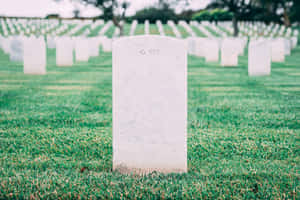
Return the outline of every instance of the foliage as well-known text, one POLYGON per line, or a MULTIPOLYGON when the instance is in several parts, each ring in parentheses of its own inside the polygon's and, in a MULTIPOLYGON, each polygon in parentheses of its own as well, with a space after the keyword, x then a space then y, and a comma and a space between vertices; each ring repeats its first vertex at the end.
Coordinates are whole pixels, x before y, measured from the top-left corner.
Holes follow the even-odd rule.
POLYGON ((169 8, 164 9, 152 7, 148 8, 146 8, 136 12, 136 13, 132 18, 136 20, 138 20, 139 23, 144 23, 145 20, 149 20, 151 22, 149 23, 154 23, 158 20, 162 21, 162 23, 166 23, 169 20, 177 21, 177 17, 173 9, 169 8))
POLYGON ((233 14, 231 12, 224 10, 220 9, 216 8, 218 9, 208 10, 204 10, 197 13, 193 15, 192 19, 198 21, 225 21, 232 20, 233 14))

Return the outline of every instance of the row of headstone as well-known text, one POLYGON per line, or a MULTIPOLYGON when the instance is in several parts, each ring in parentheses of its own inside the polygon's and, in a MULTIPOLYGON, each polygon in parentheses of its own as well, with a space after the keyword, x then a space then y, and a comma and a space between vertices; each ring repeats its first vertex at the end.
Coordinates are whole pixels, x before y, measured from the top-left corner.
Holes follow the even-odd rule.
POLYGON ((130 31, 129 35, 132 36, 135 34, 135 31, 138 24, 138 21, 136 20, 135 19, 132 23, 130 30, 130 31))
POLYGON ((203 25, 198 23, 198 22, 195 21, 191 21, 191 25, 193 25, 197 27, 206 37, 213 37, 213 35, 204 27, 203 26, 203 25))
POLYGON ((144 25, 144 31, 145 35, 149 35, 150 33, 150 28, 149 25, 150 27, 149 22, 148 20, 145 20, 144 25))
POLYGON ((178 29, 177 28, 175 24, 172 20, 169 20, 167 23, 171 28, 173 32, 177 38, 181 38, 182 36, 178 29))
MULTIPOLYGON (((86 26, 88 27, 85 32, 81 33, 81 36, 88 36, 90 33, 96 26, 104 24, 103 20, 97 20, 95 23, 90 20, 62 20, 61 25, 56 21, 52 20, 32 20, 32 22, 29 20, 6 20, 0 19, 2 28, 3 29, 2 33, 6 35, 10 33, 8 30, 13 30, 11 34, 29 35, 33 34, 38 35, 45 35, 45 34, 54 36, 59 35, 65 35, 76 36, 76 34, 82 27, 86 26), (69 24, 75 25, 77 26, 69 26, 69 24), (23 28, 27 24, 27 28, 23 28)), ((241 32, 240 36, 244 35, 253 37, 262 36, 266 36, 275 37, 280 36, 289 38, 293 38, 293 40, 297 40, 299 32, 296 30, 294 31, 290 28, 286 28, 277 24, 271 24, 268 26, 262 23, 255 23, 241 22, 239 24, 241 32)), ((219 22, 217 27, 214 23, 207 22, 203 22, 200 24, 195 21, 191 21, 191 24, 197 28, 207 36, 212 37, 211 32, 205 27, 208 26, 215 31, 218 35, 222 37, 226 37, 227 33, 222 30, 224 29, 232 35, 233 31, 232 24, 228 22, 219 22)), ((184 21, 180 21, 178 26, 183 26, 193 38, 195 34, 191 29, 184 21)), ((173 21, 167 22, 171 27, 176 37, 180 37, 181 35, 173 21)), ((102 29, 98 35, 104 35, 113 23, 110 20, 102 29)), ((146 19, 145 26, 145 34, 149 34, 149 24, 146 19)), ((118 38, 119 34, 119 30, 115 29, 113 36, 118 38)), ((160 34, 163 34, 163 29, 159 28, 160 34)), ((136 26, 138 22, 134 22, 132 27, 136 26)))
POLYGON ((157 19, 156 24, 158 28, 158 30, 161 36, 165 36, 165 34, 162 23, 159 19, 158 21, 157 19))
POLYGON ((103 52, 108 52, 112 51, 112 40, 104 36, 100 37, 88 37, 90 38, 82 37, 47 37, 46 43, 44 37, 31 37, 16 36, 7 38, 0 37, 0 46, 9 57, 12 62, 23 62, 24 68, 24 73, 29 74, 46 74, 46 47, 56 48, 56 62, 57 66, 73 66, 73 52, 75 52, 75 61, 88 61, 90 57, 94 57, 99 55, 99 47, 101 44, 103 52), (30 47, 30 42, 32 44, 30 47))
POLYGON ((188 32, 191 37, 196 37, 197 35, 196 34, 188 24, 184 21, 179 21, 179 25, 180 25, 184 28, 186 28, 184 29, 188 32))

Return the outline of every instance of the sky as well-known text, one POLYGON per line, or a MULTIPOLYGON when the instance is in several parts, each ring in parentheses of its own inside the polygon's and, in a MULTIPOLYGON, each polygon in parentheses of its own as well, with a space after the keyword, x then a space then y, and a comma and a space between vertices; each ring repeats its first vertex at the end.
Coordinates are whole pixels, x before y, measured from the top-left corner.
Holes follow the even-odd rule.
MULTIPOLYGON (((56 13, 63 17, 73 17, 73 10, 76 8, 80 10, 81 16, 88 17, 96 16, 102 14, 98 9, 91 6, 85 6, 79 3, 71 3, 71 0, 61 0, 60 4, 53 0, 0 0, 0 16, 15 16, 19 17, 23 16, 28 17, 44 17, 51 13, 56 13)), ((136 11, 146 7, 149 7, 154 4, 158 2, 158 0, 126 0, 130 2, 130 7, 128 8, 127 15, 133 15, 136 11)), ((195 9, 200 9, 205 7, 211 0, 189 0, 191 4, 186 8, 197 10, 195 9)), ((176 9, 176 11, 180 11, 184 8, 180 4, 176 9)))

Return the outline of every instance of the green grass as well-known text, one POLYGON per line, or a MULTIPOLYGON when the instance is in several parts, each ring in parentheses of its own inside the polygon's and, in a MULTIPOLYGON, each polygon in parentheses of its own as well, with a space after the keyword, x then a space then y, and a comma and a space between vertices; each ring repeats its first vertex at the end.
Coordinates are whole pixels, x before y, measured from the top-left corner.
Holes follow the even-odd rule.
POLYGON ((169 25, 165 24, 163 25, 164 31, 166 36, 175 37, 175 35, 172 29, 169 25))
POLYGON ((190 35, 183 26, 179 25, 177 25, 177 27, 183 38, 186 38, 190 36, 190 35))
POLYGON ((124 35, 127 36, 129 36, 130 32, 131 24, 125 23, 124 26, 124 28, 123 32, 124 30, 124 35))
POLYGON ((157 35, 159 35, 160 34, 158 28, 156 24, 150 24, 149 26, 149 30, 150 34, 157 35))
MULTIPOLYGON (((79 36, 83 34, 88 28, 89 30, 90 25, 86 25, 82 27, 76 32, 71 36, 79 36)), ((70 29, 67 29, 69 30, 66 30, 67 33, 70 29)))
POLYGON ((208 30, 206 31, 209 31, 212 35, 216 37, 220 37, 220 35, 214 30, 210 27, 206 25, 203 27, 208 30))
POLYGON ((223 27, 219 25, 217 25, 217 29, 218 27, 221 31, 226 33, 228 35, 226 36, 231 36, 231 34, 228 30, 223 27))
MULTIPOLYGON (((69 24, 68 27, 69 28, 59 34, 61 36, 63 36, 70 32, 70 31, 76 27, 76 25, 69 24)), ((75 35, 77 36, 80 35, 85 31, 87 27, 83 27, 81 30, 77 30, 79 31, 74 34, 75 35)))
POLYGON ((94 37, 99 35, 99 33, 103 27, 105 25, 98 25, 98 26, 91 30, 89 35, 87 36, 90 37, 94 37))
POLYGON ((115 28, 117 28, 113 25, 111 25, 105 33, 105 34, 108 38, 112 38, 115 31, 115 28))
POLYGON ((144 25, 145 24, 138 24, 136 27, 134 35, 141 35, 145 34, 144 25))
POLYGON ((193 25, 190 25, 191 29, 195 32, 196 36, 201 37, 206 37, 206 36, 203 32, 199 30, 200 29, 193 25))
MULTIPOLYGON (((100 53, 100 57, 92 58, 88 63, 80 62, 71 67, 55 67, 55 50, 48 50, 47 75, 24 75, 22 64, 9 62, 9 57, 0 51, 0 199, 126 199, 299 199, 299 179, 300 101, 300 46, 287 59, 286 64, 272 63, 272 75, 265 77, 247 77, 247 56, 240 57, 239 66, 234 68, 224 68, 214 64, 207 64, 200 58, 189 56, 188 63, 188 173, 163 175, 155 173, 145 176, 123 175, 112 171, 112 82, 111 53, 100 53), (89 168, 81 173, 83 167, 89 168)), ((144 30, 142 25, 137 31, 144 30)))

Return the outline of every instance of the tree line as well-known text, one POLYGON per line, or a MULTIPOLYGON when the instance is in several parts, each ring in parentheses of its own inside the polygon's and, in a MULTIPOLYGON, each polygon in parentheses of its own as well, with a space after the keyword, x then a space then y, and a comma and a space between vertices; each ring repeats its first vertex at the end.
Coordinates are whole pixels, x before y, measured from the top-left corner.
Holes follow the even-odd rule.
POLYGON ((272 22, 284 24, 285 26, 290 27, 292 23, 300 21, 300 0, 212 0, 205 9, 196 11, 190 10, 184 10, 180 13, 175 13, 174 9, 178 4, 183 5, 188 5, 190 0, 159 0, 158 3, 150 7, 137 11, 135 15, 130 17, 126 17, 126 12, 130 5, 130 1, 125 0, 121 2, 117 0, 72 0, 75 1, 80 1, 85 4, 91 4, 101 9, 103 14, 98 17, 107 20, 112 20, 115 25, 120 28, 121 35, 123 31, 123 27, 121 21, 131 22, 133 20, 137 20, 141 23, 148 19, 152 24, 159 20, 165 23, 169 20, 177 21, 182 20, 191 21, 189 20, 206 21, 225 21, 232 20, 234 29, 234 35, 238 35, 239 31, 238 24, 239 21, 262 21, 268 23, 272 22))

